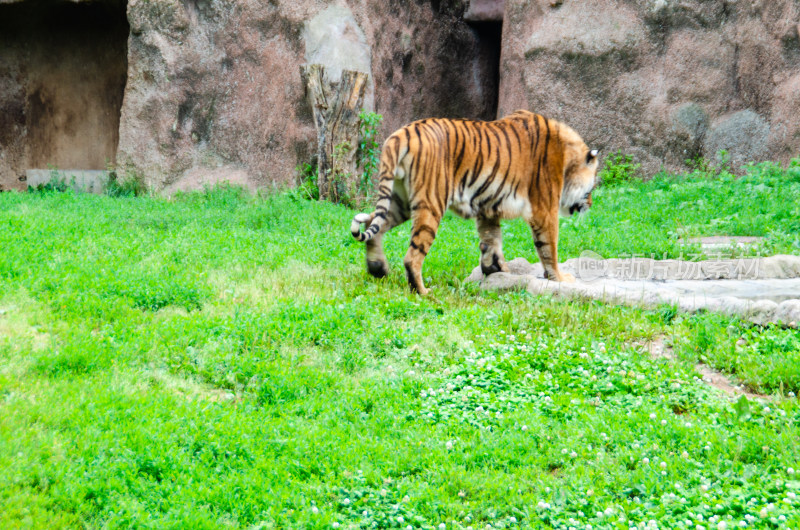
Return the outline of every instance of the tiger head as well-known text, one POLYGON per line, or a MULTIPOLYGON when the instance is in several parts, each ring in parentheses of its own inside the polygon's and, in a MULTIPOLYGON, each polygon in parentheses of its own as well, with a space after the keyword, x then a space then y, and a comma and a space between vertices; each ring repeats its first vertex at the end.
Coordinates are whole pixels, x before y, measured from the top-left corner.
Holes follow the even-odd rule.
POLYGON ((559 206, 559 213, 564 217, 568 217, 576 213, 584 213, 591 207, 592 203, 591 193, 597 185, 598 155, 598 150, 594 149, 590 150, 579 136, 570 128, 562 137, 564 148, 564 180, 559 206))

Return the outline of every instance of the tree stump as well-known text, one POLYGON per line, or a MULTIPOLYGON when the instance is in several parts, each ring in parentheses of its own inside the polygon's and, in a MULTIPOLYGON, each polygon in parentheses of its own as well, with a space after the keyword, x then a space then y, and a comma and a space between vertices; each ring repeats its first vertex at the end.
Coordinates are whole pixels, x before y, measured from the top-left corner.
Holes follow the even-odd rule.
POLYGON ((326 79, 324 66, 319 64, 301 65, 301 72, 306 92, 306 96, 312 109, 318 138, 318 178, 317 182, 320 198, 339 203, 351 199, 358 191, 359 178, 357 172, 356 155, 359 139, 359 115, 368 78, 366 73, 348 70, 343 70, 341 82, 333 83, 326 79))

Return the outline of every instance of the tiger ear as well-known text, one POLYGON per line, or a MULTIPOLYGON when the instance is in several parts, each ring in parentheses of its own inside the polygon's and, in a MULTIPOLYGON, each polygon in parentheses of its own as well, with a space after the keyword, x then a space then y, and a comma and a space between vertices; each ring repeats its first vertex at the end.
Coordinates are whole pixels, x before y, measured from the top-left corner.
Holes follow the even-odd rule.
POLYGON ((595 149, 592 150, 591 149, 587 155, 586 162, 588 164, 589 164, 596 159, 599 153, 599 150, 595 149))

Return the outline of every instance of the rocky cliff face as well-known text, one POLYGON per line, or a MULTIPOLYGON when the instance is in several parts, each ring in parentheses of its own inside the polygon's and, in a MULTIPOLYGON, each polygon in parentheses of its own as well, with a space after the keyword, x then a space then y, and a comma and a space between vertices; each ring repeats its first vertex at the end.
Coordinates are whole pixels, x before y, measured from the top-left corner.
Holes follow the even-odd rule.
MULTIPOLYGON (((169 190, 194 187, 224 179, 252 187, 292 186, 295 166, 310 159, 316 139, 300 76, 300 65, 309 60, 332 60, 319 42, 335 43, 341 48, 345 67, 371 70, 372 84, 366 101, 385 117, 383 129, 386 133, 413 119, 430 115, 494 117, 496 98, 484 85, 496 86, 495 65, 488 64, 477 33, 462 20, 463 3, 455 1, 389 0, 127 0, 100 0, 107 5, 120 5, 130 27, 129 37, 119 47, 127 56, 127 75, 121 107, 117 103, 118 149, 99 157, 141 174, 152 188, 169 190), (330 35, 324 35, 326 22, 330 22, 330 35), (367 48, 366 58, 356 50, 367 48)), ((25 71, 27 42, 47 40, 45 27, 28 30, 28 37, 6 35, 3 44, 17 53, 0 59, 0 72, 14 78, 12 82, 0 75, 0 109, 9 109, 0 120, 13 120, 12 129, 0 130, 0 188, 23 187, 24 170, 52 163, 77 169, 103 169, 105 164, 92 158, 43 160, 31 139, 33 119, 30 101, 34 87, 25 71)), ((0 17, 13 27, 27 4, 42 12, 52 8, 32 1, 0 0, 0 17)), ((74 62, 72 80, 80 78, 81 63, 92 62, 85 57, 74 62)), ((109 48, 109 43, 97 44, 96 50, 109 48)), ((71 7, 76 2, 60 2, 71 7)))
POLYGON ((153 187, 182 188, 235 175, 256 186, 291 185, 295 166, 310 159, 316 138, 298 67, 309 60, 370 72, 372 80, 366 99, 369 106, 385 116, 384 131, 389 131, 414 118, 430 115, 488 115, 481 87, 481 65, 472 51, 478 45, 475 34, 456 14, 424 2, 364 0, 346 2, 251 0, 239 1, 221 0, 129 0, 128 12, 131 28, 128 86, 122 112, 119 162, 133 166, 154 180, 153 187), (342 50, 330 52, 335 44, 342 50))
POLYGON ((500 113, 523 107, 569 122, 589 143, 608 152, 620 149, 637 156, 647 172, 683 167, 684 160, 700 156, 714 158, 720 150, 727 150, 735 167, 743 163, 768 159, 784 161, 800 153, 800 5, 794 0, 587 0, 583 1, 507 0, 501 68, 500 113))
POLYGON ((53 164, 65 169, 101 169, 113 163, 142 175, 153 189, 180 190, 226 179, 252 188, 294 185, 294 167, 311 159, 317 141, 298 67, 306 61, 320 61, 336 68, 367 69, 373 79, 365 101, 384 117, 383 136, 413 119, 432 115, 490 119, 524 107, 567 122, 605 153, 619 149, 635 155, 647 171, 682 168, 685 159, 730 151, 733 164, 766 159, 785 161, 800 152, 800 3, 794 0, 55 0, 0 0, 0 189, 24 188, 25 171, 53 164), (499 56, 500 18, 503 22, 501 60, 499 56))

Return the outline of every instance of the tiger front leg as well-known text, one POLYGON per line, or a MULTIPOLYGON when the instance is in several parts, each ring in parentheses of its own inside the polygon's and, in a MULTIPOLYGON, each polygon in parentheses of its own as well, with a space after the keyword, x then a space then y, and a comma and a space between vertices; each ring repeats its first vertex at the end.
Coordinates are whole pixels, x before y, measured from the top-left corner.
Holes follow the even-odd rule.
POLYGON ((531 228, 535 246, 540 260, 544 268, 546 278, 554 281, 571 283, 575 282, 574 276, 568 273, 562 272, 559 267, 557 250, 558 244, 559 227, 558 218, 558 211, 556 210, 549 215, 543 222, 534 220, 529 220, 529 224, 531 228))
POLYGON ((482 273, 487 276, 497 272, 508 272, 509 269, 503 256, 502 247, 502 236, 500 224, 500 220, 496 218, 492 218, 478 217, 476 222, 480 240, 481 259, 480 262, 482 273))
POLYGON ((435 239, 440 220, 429 211, 417 210, 414 215, 409 248, 404 259, 404 264, 408 283, 411 290, 423 295, 428 294, 429 289, 425 288, 421 272, 423 262, 435 239))

